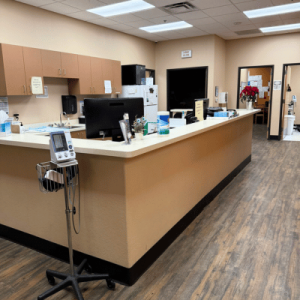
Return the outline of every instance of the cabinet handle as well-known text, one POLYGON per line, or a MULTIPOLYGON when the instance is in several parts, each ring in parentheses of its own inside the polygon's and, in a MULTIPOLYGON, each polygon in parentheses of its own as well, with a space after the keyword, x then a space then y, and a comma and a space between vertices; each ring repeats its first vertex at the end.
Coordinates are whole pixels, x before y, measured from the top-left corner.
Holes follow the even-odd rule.
POLYGON ((61 69, 57 69, 59 70, 59 75, 62 75, 62 70, 61 69))
POLYGON ((64 70, 64 75, 66 75, 66 69, 62 69, 64 70))

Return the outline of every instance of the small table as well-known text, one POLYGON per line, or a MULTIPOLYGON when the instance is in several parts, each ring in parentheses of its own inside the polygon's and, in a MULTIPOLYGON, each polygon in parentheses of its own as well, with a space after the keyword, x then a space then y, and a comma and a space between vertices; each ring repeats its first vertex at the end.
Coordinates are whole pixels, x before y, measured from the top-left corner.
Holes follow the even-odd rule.
POLYGON ((182 118, 186 118, 185 117, 188 111, 189 112, 194 110, 192 109, 171 109, 172 117, 174 117, 175 113, 180 113, 181 111, 182 115, 182 118))

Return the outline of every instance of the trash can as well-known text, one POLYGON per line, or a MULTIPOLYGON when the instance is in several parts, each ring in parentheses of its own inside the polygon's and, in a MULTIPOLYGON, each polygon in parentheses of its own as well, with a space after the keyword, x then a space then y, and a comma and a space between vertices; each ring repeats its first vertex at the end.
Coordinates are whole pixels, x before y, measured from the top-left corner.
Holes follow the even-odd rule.
POLYGON ((285 121, 287 125, 287 135, 292 135, 294 126, 295 118, 295 116, 293 115, 285 115, 285 121))

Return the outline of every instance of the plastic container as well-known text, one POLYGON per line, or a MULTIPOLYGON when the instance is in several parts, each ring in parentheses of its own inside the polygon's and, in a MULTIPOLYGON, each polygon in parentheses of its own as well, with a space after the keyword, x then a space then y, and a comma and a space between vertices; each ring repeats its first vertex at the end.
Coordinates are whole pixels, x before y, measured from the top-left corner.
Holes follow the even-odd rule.
POLYGON ((170 132, 169 125, 169 121, 170 115, 168 111, 159 111, 157 114, 157 129, 158 135, 163 136, 165 136, 169 134, 170 132))
POLYGON ((293 115, 285 115, 285 119, 287 123, 287 135, 292 135, 294 126, 295 116, 293 115))
POLYGON ((0 137, 4 137, 12 135, 11 134, 11 123, 9 122, 4 123, 0 124, 0 137))

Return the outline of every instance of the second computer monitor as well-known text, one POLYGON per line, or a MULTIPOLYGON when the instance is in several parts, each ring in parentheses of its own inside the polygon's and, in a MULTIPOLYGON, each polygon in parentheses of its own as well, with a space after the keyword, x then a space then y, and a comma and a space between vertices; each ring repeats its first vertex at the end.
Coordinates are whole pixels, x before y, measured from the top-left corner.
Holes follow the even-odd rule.
POLYGON ((136 116, 140 117, 144 116, 144 107, 143 98, 100 98, 96 99, 94 98, 92 99, 84 99, 84 103, 86 124, 86 138, 101 138, 100 131, 105 133, 105 136, 112 136, 113 141, 119 141, 122 134, 120 127, 119 121, 123 119, 124 112, 129 114, 130 125, 131 127, 136 116))

